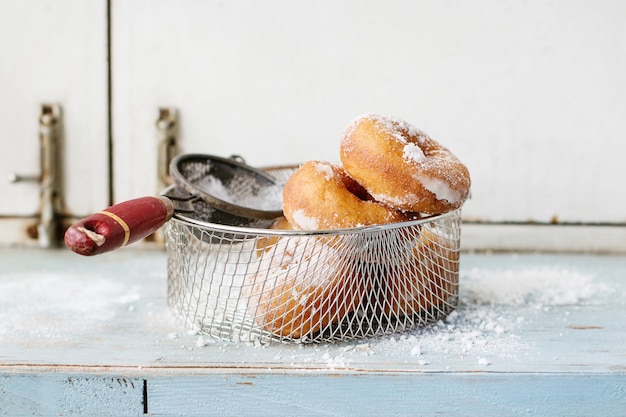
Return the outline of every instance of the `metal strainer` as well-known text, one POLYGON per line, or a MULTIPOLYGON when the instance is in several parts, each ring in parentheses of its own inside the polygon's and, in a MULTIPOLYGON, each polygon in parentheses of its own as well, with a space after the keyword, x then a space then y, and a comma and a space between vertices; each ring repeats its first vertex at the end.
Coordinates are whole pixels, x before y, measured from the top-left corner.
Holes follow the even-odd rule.
POLYGON ((240 157, 223 158, 217 156, 201 154, 182 154, 173 159, 170 166, 170 173, 176 185, 168 188, 162 196, 143 197, 119 203, 92 215, 74 224, 65 233, 65 243, 71 250, 83 255, 95 255, 116 249, 146 237, 162 226, 176 213, 185 213, 192 218, 203 221, 236 226, 257 227, 267 227, 274 219, 282 214, 282 187, 275 178, 262 171, 246 165, 240 157))
POLYGON ((247 165, 241 157, 235 156, 228 158, 199 154, 186 154, 175 157, 170 164, 170 173, 177 187, 188 192, 190 196, 199 198, 211 207, 232 215, 248 219, 274 219, 282 214, 282 188, 273 177, 262 171, 247 165))

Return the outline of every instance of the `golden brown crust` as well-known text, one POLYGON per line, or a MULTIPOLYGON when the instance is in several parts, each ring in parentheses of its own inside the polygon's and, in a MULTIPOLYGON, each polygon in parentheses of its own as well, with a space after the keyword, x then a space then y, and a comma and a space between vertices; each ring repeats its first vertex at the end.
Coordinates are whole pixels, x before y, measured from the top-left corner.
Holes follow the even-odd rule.
MULTIPOLYGON (((262 256, 263 252, 266 252, 272 249, 273 245, 277 243, 280 237, 281 236, 275 235, 270 235, 266 236, 261 236, 257 238, 256 249, 258 257, 262 256)), ((293 227, 285 217, 280 217, 275 220, 269 228, 271 230, 293 230, 293 227)))
POLYGON ((441 214, 459 208, 468 197, 471 183, 468 169, 449 150, 413 126, 398 119, 374 115, 367 115, 356 119, 347 129, 341 141, 340 155, 343 166, 347 173, 366 189, 374 199, 399 210, 432 214, 441 214))
POLYGON ((325 330, 331 325, 340 321, 349 313, 357 308, 365 291, 363 287, 364 283, 354 271, 354 264, 350 263, 333 248, 314 238, 290 236, 278 239, 268 250, 263 250, 258 272, 247 278, 250 295, 248 306, 257 324, 267 331, 281 336, 299 339, 325 330))
POLYGON ((283 210, 285 216, 295 229, 306 230, 323 230, 349 228, 409 220, 410 216, 372 200, 368 193, 339 166, 328 162, 318 161, 309 161, 301 166, 288 180, 283 191, 283 210))
MULTIPOLYGON (((379 241, 369 241, 365 247, 360 240, 341 235, 317 236, 268 236, 257 239, 256 247, 259 269, 246 278, 250 311, 257 325, 267 331, 284 337, 301 338, 323 332, 335 323, 340 322, 350 313, 373 304, 376 314, 384 314, 390 319, 417 314, 433 314, 449 304, 458 287, 458 247, 454 241, 438 235, 423 225, 413 225, 409 229, 382 234, 379 241)), ((410 125, 400 120, 371 115, 357 119, 348 129, 341 142, 342 167, 328 162, 310 161, 302 165, 288 180, 283 190, 283 209, 285 218, 279 219, 271 228, 287 230, 333 230, 413 220, 417 213, 440 214, 460 207, 469 194, 470 180, 467 168, 447 149, 410 125)))
POLYGON ((381 278, 379 294, 383 312, 391 317, 398 317, 427 312, 432 314, 450 304, 452 295, 457 294, 458 284, 459 253, 454 241, 441 237, 422 227, 418 243, 403 261, 387 265, 385 269, 385 274, 381 278))

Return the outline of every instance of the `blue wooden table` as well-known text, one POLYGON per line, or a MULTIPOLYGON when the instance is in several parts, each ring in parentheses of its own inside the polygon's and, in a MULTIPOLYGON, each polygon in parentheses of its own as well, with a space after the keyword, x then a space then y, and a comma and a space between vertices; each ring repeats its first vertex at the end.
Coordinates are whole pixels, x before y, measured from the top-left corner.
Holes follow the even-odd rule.
POLYGON ((446 320, 420 330, 404 334, 331 345, 282 345, 260 346, 215 341, 180 326, 170 314, 166 299, 166 255, 160 250, 128 249, 94 258, 83 258, 64 250, 53 251, 0 249, 0 415, 181 416, 205 415, 234 416, 282 415, 341 416, 421 415, 514 416, 556 415, 579 416, 626 416, 626 256, 602 256, 519 254, 462 254, 460 305, 446 320))

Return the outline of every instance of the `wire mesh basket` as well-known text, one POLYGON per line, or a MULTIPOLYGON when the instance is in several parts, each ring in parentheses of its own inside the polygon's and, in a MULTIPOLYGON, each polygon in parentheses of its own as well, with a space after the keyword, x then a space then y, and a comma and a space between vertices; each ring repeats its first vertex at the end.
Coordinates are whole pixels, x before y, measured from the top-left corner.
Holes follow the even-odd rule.
MULTIPOLYGON (((443 215, 402 223, 317 232, 231 226, 205 222, 177 214, 168 223, 165 232, 168 261, 168 302, 173 312, 187 327, 220 340, 261 343, 276 342, 316 343, 350 340, 411 330, 445 318, 457 305, 461 215, 460 209, 443 215)), ((271 174, 285 181, 295 168, 286 167, 269 170, 271 174)))

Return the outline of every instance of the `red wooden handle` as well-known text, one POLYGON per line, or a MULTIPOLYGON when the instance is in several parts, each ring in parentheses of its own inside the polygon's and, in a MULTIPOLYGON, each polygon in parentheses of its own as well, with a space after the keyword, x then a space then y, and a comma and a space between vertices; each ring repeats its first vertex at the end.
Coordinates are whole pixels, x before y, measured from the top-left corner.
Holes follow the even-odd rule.
POLYGON ((165 197, 142 197, 114 205, 98 213, 92 215, 74 224, 66 231, 64 239, 66 246, 76 253, 87 256, 95 255, 111 251, 146 237, 164 225, 173 216, 174 208, 172 202, 165 197))

